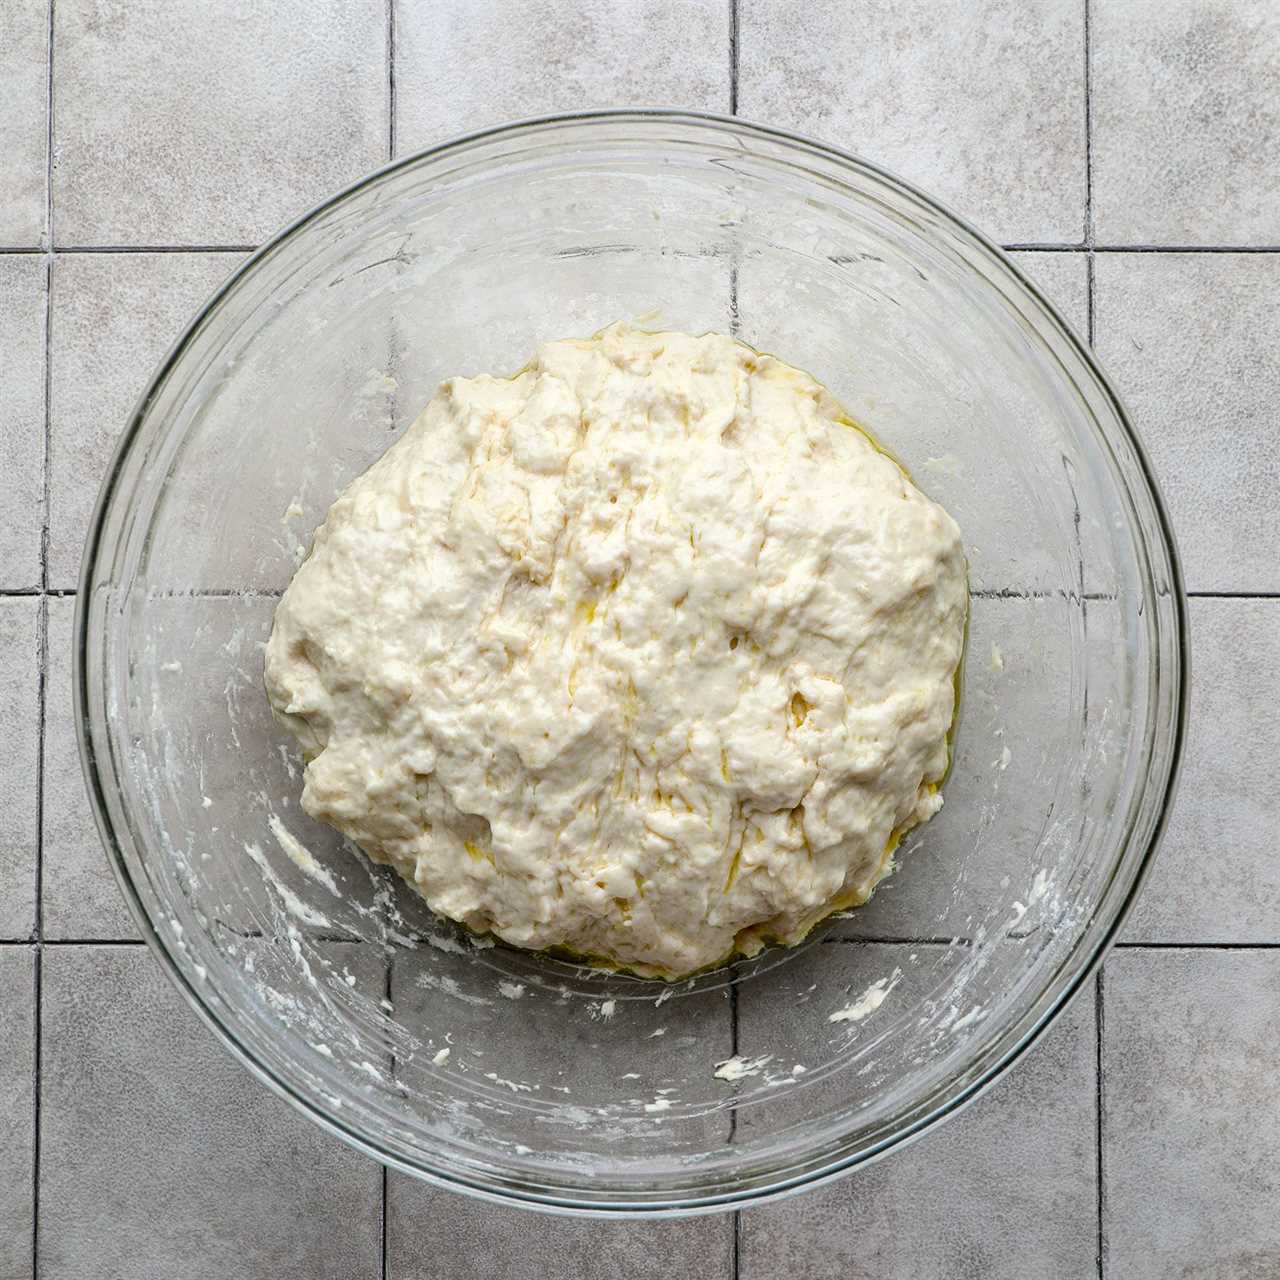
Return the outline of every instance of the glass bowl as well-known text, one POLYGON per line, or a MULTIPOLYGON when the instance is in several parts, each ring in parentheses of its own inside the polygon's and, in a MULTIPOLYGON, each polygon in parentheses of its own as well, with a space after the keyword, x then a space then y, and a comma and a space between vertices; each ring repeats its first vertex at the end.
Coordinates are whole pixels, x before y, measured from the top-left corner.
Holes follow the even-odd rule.
POLYGON ((932 200, 871 165, 814 142, 728 118, 651 111, 565 116, 485 131, 391 165, 310 212, 248 260, 204 308, 164 362, 130 422, 103 488, 85 555, 77 612, 77 706, 82 754, 103 838, 140 928, 192 1006, 256 1075, 333 1133, 393 1166, 477 1194, 563 1210, 626 1214, 702 1211, 785 1193, 868 1162, 955 1111, 1028 1047, 1089 974, 1131 906, 1168 809, 1183 732, 1187 671, 1182 590, 1172 536, 1145 457, 1113 392, 1079 340, 1003 253, 932 200), (895 872, 866 907, 829 922, 805 942, 674 985, 613 975, 476 939, 434 918, 411 892, 299 811, 300 766, 261 691, 262 651, 275 603, 335 493, 381 453, 449 375, 516 369, 544 339, 587 334, 621 318, 645 327, 728 331, 817 375, 960 522, 971 562, 972 610, 954 762, 942 813, 904 843, 895 872))

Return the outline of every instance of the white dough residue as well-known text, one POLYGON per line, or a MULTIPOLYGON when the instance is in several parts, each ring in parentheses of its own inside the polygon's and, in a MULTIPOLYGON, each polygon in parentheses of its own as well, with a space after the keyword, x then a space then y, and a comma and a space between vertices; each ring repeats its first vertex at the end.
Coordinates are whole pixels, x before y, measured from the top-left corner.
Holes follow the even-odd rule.
POLYGON ((410 429, 336 500, 277 610, 264 666, 268 697, 307 755, 302 807, 400 871, 436 912, 521 947, 566 949, 644 974, 678 977, 772 941, 795 942, 830 911, 864 902, 889 867, 898 838, 938 810, 967 605, 966 567, 958 528, 807 374, 723 336, 636 332, 618 325, 589 340, 551 342, 514 378, 449 379, 410 429))
POLYGON ((774 1055, 766 1055, 755 1058, 749 1058, 736 1055, 716 1064, 714 1077, 732 1083, 759 1073, 772 1059, 774 1055))
POLYGON ((321 884, 336 897, 341 897, 340 891, 331 873, 317 861, 307 848, 286 828, 277 815, 273 813, 268 816, 268 825, 281 849, 299 869, 310 878, 321 884))
POLYGON ((828 1021, 834 1023, 859 1021, 875 1012, 883 1003, 886 997, 896 984, 901 974, 901 970, 896 970, 891 978, 882 978, 871 984, 857 1000, 829 1015, 828 1021))
POLYGON ((246 843, 244 847, 246 852, 257 865, 286 910, 301 923, 315 927, 327 927, 332 923, 324 914, 311 908, 278 878, 263 854, 261 849, 256 843, 246 843))

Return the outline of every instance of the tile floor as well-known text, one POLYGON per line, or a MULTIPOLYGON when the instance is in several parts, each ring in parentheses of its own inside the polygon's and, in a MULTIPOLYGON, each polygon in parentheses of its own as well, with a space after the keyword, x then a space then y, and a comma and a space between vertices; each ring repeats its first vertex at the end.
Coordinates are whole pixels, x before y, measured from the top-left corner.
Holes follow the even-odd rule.
POLYGON ((1274 514, 1279 477, 1280 9, 1270 0, 751 0, 320 0, 232 6, 189 0, 7 0, 0 9, 0 810, 0 1280, 292 1275, 414 1279, 490 1275, 957 1278, 1229 1276, 1241 1280, 1280 1276, 1280 1081, 1280 827, 1271 780, 1280 737, 1259 690, 1280 686, 1280 535, 1274 514), (1014 1072, 950 1126, 860 1176, 796 1200, 730 1217, 637 1226, 564 1222, 480 1206, 392 1175, 324 1137, 250 1079, 195 1024, 134 937, 102 861, 82 790, 69 715, 68 631, 82 532, 113 437, 150 368, 195 306, 250 247, 316 198, 376 165, 462 128, 545 110, 640 102, 725 110, 815 133, 899 169, 1009 244, 1102 355, 1143 431, 1171 504, 1187 566, 1196 671, 1191 739, 1180 799, 1154 879, 1105 972, 1014 1072))

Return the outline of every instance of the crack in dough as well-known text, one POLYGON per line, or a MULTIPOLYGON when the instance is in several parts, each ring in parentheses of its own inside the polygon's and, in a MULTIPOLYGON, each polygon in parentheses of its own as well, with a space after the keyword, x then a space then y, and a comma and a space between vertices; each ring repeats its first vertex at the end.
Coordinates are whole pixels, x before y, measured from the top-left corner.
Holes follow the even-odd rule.
POLYGON ((449 379, 402 439, 337 498, 279 606, 266 652, 265 685, 273 707, 307 756, 302 806, 402 873, 435 911, 522 948, 559 949, 643 974, 678 977, 773 941, 795 942, 829 912, 864 902, 889 867, 898 838, 939 809, 968 603, 965 561, 958 527, 808 374, 723 336, 639 332, 617 325, 588 340, 551 342, 516 376, 449 379))

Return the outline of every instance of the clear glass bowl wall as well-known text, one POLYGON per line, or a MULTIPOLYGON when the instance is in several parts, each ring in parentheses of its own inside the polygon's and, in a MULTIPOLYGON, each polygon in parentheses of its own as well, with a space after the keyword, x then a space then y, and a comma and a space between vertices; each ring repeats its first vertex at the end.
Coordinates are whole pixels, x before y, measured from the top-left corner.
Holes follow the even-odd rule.
POLYGON ((1179 749, 1186 669, 1176 558, 1159 500, 1121 409, 1075 337, 1002 255, 935 204, 874 168, 817 145, 737 122, 661 112, 537 121, 455 142, 381 172, 307 216, 241 269, 175 347, 133 420, 104 490, 86 558, 77 626, 80 725, 91 787, 111 857, 143 929, 194 1006, 257 1073, 335 1133, 398 1166, 484 1194, 553 1207, 629 1213, 706 1209, 799 1187, 871 1158, 947 1114, 1007 1065, 1078 986, 1125 913, 1164 817, 1179 749), (299 811, 300 763, 269 715, 261 687, 261 652, 277 598, 336 492, 384 451, 449 375, 515 369, 543 339, 588 334, 621 317, 646 327, 729 331, 812 372, 906 462, 966 533, 973 597, 961 716, 944 810, 900 849, 897 871, 868 906, 818 930, 810 941, 670 987, 473 942, 299 811), (291 833, 332 877, 338 896, 285 855, 276 832, 291 833), (732 1055, 767 1060, 735 1083, 713 1074, 732 1055), (869 992, 887 992, 874 1012, 832 1021, 869 992))

